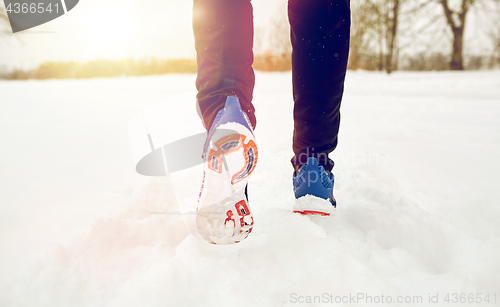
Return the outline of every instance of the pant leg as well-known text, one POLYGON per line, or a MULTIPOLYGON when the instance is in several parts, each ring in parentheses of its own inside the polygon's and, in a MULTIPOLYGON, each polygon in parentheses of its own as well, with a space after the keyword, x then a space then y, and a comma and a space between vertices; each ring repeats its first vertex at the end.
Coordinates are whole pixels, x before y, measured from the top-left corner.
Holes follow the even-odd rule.
POLYGON ((292 57, 292 71, 294 106, 294 119, 293 150, 295 155, 291 161, 295 168, 306 163, 308 157, 314 156, 326 170, 331 171, 334 164, 332 160, 328 158, 328 154, 336 148, 340 119, 340 108, 349 49, 350 21, 350 0, 289 0, 288 5, 289 22, 291 27, 292 57))
POLYGON ((253 10, 250 0, 194 0, 193 9, 193 27, 197 57, 198 72, 196 86, 198 90, 197 99, 197 108, 205 126, 208 131, 219 109, 223 108, 227 96, 235 95, 239 98, 242 108, 247 114, 254 128, 256 123, 252 102, 252 97, 255 79, 252 67, 253 59, 253 10))

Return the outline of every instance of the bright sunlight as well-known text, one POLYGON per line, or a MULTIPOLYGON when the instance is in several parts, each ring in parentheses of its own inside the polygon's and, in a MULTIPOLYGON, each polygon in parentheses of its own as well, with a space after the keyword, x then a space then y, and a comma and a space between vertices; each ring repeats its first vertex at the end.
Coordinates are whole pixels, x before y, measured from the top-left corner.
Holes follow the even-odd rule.
POLYGON ((139 26, 135 22, 134 18, 129 9, 130 7, 129 3, 123 3, 119 6, 102 3, 94 14, 90 15, 88 20, 86 20, 83 28, 88 37, 89 47, 88 54, 85 56, 89 58, 104 57, 108 57, 119 58, 127 55, 127 46, 132 43, 133 34, 138 31, 139 26))

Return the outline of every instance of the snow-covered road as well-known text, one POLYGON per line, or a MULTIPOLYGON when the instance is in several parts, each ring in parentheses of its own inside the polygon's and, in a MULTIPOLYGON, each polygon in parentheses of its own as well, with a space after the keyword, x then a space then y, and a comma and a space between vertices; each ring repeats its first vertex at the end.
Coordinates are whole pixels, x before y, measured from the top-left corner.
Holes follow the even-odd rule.
POLYGON ((171 106, 171 133, 177 137, 203 131, 194 107, 194 74, 87 80, 0 81, 0 306, 307 306, 309 301, 331 305, 340 302, 347 306, 425 306, 437 299, 440 305, 454 305, 454 298, 468 297, 465 306, 500 306, 500 71, 383 74, 350 70, 347 76, 338 149, 330 156, 335 160, 337 211, 334 217, 309 217, 290 213, 293 200, 290 165, 292 124, 291 73, 257 73, 254 99, 258 121, 256 135, 259 147, 259 163, 249 185, 250 202, 255 216, 255 229, 246 241, 230 246, 211 246, 197 236, 193 215, 158 214, 193 206, 201 180, 200 166, 173 174, 170 179, 142 177, 134 172, 127 134, 128 120, 144 109, 159 102, 171 106))

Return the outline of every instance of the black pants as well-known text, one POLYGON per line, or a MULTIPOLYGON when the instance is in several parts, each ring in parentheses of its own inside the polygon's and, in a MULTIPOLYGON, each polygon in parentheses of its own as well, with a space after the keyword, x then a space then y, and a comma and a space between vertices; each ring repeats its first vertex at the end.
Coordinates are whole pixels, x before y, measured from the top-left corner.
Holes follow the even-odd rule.
MULTIPOLYGON (((288 12, 291 29, 294 115, 293 149, 295 156, 291 159, 294 167, 304 164, 313 155, 326 170, 331 170, 334 164, 327 155, 336 148, 340 119, 340 109, 349 48, 350 20, 350 0, 289 0, 288 12)), ((256 124, 255 111, 251 102, 255 79, 252 67, 253 59, 253 18, 252 7, 249 0, 194 0, 193 15, 193 25, 197 55, 198 73, 196 84, 198 91, 198 110, 202 116, 205 127, 209 129, 217 113, 224 105, 227 96, 234 95, 239 97, 242 107, 246 112, 255 128, 256 124)))

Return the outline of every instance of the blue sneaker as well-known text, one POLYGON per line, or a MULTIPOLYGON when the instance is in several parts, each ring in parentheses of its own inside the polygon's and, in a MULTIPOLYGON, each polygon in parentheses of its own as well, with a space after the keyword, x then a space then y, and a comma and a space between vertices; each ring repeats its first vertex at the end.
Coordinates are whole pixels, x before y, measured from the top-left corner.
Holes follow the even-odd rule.
POLYGON ((313 157, 309 157, 306 164, 302 166, 298 172, 294 172, 293 179, 293 185, 296 201, 294 207, 294 212, 304 214, 314 214, 328 216, 335 213, 336 201, 333 195, 334 177, 333 173, 327 173, 323 167, 318 165, 317 159, 313 157))
POLYGON ((239 242, 247 237, 253 228, 253 217, 249 207, 246 190, 248 179, 256 165, 258 153, 252 127, 246 114, 241 108, 239 100, 236 96, 228 96, 224 108, 219 111, 209 131, 204 148, 203 158, 205 159, 203 180, 199 197, 196 222, 198 231, 203 238, 213 244, 230 244, 239 242))

